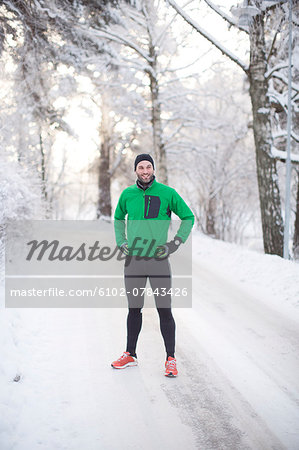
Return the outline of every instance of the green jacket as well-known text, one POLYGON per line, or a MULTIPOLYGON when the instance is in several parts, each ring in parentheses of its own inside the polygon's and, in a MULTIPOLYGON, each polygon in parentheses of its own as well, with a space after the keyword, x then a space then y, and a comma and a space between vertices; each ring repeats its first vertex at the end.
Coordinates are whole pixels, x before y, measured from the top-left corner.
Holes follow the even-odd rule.
POLYGON ((115 222, 114 222, 116 242, 119 247, 125 242, 128 242, 128 246, 132 255, 147 256, 153 256, 157 246, 165 244, 168 240, 168 231, 171 221, 171 212, 174 212, 181 220, 181 224, 175 236, 182 238, 182 242, 186 241, 190 233, 194 223, 194 216, 191 210, 177 192, 172 188, 154 180, 150 186, 145 190, 139 187, 135 184, 125 189, 120 196, 114 215, 115 222), (127 230, 125 219, 127 215, 127 230))

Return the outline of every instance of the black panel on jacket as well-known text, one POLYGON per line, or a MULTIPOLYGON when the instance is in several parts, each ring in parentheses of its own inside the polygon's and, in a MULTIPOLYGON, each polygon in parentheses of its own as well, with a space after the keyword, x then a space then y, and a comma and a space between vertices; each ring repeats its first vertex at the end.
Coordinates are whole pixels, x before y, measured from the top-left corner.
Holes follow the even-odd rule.
POLYGON ((145 195, 145 204, 144 217, 149 219, 150 218, 157 218, 159 213, 161 202, 160 198, 157 196, 149 195, 145 195))

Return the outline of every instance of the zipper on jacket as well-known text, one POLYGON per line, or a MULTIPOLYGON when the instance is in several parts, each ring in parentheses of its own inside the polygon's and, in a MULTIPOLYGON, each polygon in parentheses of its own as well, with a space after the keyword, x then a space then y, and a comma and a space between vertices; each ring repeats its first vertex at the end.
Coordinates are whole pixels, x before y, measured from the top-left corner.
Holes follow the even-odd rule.
POLYGON ((149 196, 147 208, 146 215, 146 217, 148 217, 150 204, 151 198, 150 196, 149 196))

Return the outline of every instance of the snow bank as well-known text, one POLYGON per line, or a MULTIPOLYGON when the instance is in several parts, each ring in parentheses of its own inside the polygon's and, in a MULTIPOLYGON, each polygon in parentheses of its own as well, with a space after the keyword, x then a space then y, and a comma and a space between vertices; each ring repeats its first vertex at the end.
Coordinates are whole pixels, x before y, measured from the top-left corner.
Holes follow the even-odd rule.
POLYGON ((236 284, 245 291, 266 302, 270 302, 272 306, 282 310, 287 314, 292 314, 293 308, 299 308, 299 264, 292 261, 285 260, 275 255, 265 255, 238 245, 212 239, 200 233, 195 232, 193 235, 193 260, 203 262, 209 269, 214 271, 217 275, 236 284))

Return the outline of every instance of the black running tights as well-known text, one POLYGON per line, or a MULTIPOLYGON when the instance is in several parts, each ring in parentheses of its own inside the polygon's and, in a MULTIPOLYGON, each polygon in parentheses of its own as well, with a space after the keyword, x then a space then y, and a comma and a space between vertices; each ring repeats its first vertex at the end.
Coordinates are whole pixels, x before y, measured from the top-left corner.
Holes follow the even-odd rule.
POLYGON ((125 283, 128 300, 128 304, 129 310, 127 318, 127 351, 135 356, 137 341, 142 325, 142 308, 144 304, 144 290, 148 278, 153 292, 159 291, 160 295, 155 295, 155 302, 160 320, 160 329, 164 342, 167 355, 174 357, 175 345, 175 323, 171 309, 171 296, 169 292, 171 285, 171 274, 169 262, 167 259, 159 261, 153 260, 140 260, 132 257, 126 261, 125 270, 125 283))
MULTIPOLYGON (((174 357, 175 347, 175 322, 170 308, 157 308, 160 320, 160 328, 163 338, 167 355, 167 357, 170 356, 174 357)), ((127 319, 127 351, 134 355, 136 354, 136 347, 138 338, 142 325, 142 312, 141 308, 129 308, 127 319)))

